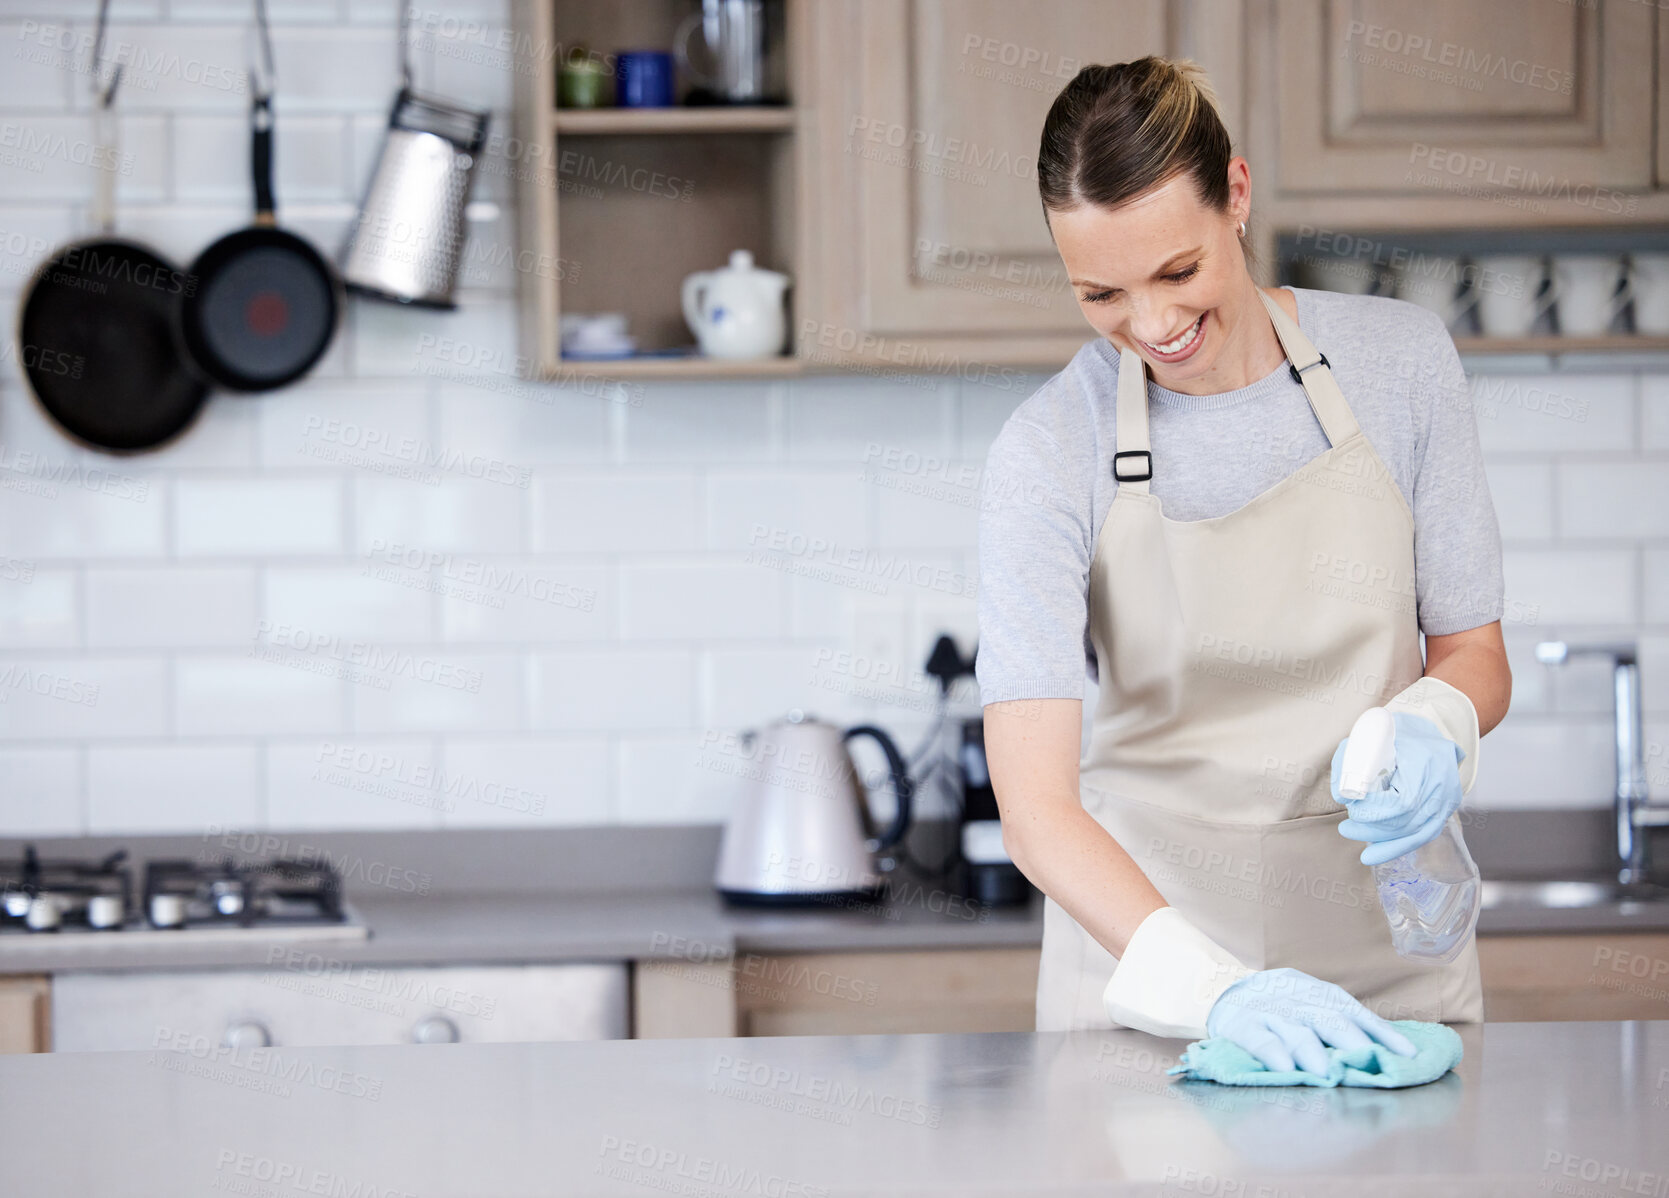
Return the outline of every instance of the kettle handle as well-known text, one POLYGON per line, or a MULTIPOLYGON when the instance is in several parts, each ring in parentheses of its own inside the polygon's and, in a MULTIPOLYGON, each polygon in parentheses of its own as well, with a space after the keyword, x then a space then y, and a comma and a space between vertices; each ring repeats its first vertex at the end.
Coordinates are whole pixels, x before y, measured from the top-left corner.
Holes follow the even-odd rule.
MULTIPOLYGON (((893 821, 873 847, 873 851, 878 852, 891 848, 902 840, 912 822, 913 783, 902 755, 889 735, 879 727, 871 725, 859 725, 846 730, 842 737, 843 744, 858 736, 869 736, 879 745, 887 759, 896 808, 893 821)), ((861 780, 858 786, 862 794, 861 780)))

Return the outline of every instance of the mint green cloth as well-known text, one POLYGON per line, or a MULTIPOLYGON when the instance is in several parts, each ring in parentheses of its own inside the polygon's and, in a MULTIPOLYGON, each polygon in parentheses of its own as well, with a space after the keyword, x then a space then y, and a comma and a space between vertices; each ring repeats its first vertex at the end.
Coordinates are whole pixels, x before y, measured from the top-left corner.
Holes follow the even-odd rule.
POLYGON ((1420 1085, 1436 1080, 1460 1062, 1464 1051, 1459 1034, 1443 1024, 1410 1020, 1389 1022, 1416 1046, 1416 1054, 1409 1058, 1375 1042, 1365 1048, 1349 1050, 1324 1045, 1329 1058, 1328 1072, 1323 1076, 1303 1070, 1273 1071, 1232 1040, 1220 1036, 1191 1043, 1168 1074, 1232 1085, 1265 1086, 1307 1085, 1325 1087, 1346 1086, 1392 1088, 1420 1085))

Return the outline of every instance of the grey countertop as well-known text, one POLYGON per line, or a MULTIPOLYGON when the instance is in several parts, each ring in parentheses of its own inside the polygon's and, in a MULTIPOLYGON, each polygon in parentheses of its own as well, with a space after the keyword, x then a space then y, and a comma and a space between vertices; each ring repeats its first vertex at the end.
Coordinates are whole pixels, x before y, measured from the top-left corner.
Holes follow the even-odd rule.
MULTIPOLYGON (((42 853, 94 858, 123 846, 141 860, 162 856, 212 859, 282 854, 331 861, 346 879, 349 899, 371 930, 370 938, 307 946, 347 962, 418 964, 623 960, 668 957, 722 959, 726 954, 1036 946, 1042 935, 1042 898, 1024 907, 981 909, 941 887, 904 879, 888 887, 886 901, 794 909, 748 909, 727 905, 710 886, 719 829, 703 825, 680 827, 294 834, 216 830, 197 837, 90 838, 40 842, 42 853)), ((266 965, 277 942, 263 933, 232 934, 204 944, 160 934, 143 937, 67 931, 47 936, 0 934, 0 974, 95 969, 227 968, 266 965)), ((1474 814, 1467 836, 1486 878, 1599 874, 1613 851, 1605 810, 1474 814)), ((1479 933, 1669 931, 1669 902, 1574 909, 1486 908, 1479 919, 1479 933)), ((0 858, 17 856, 23 842, 0 840, 0 858)))
POLYGON ((1183 1043, 1129 1031, 422 1046, 65 1054, 0 1057, 0 1151, 8 1194, 147 1195, 308 1193, 445 1196, 710 1194, 771 1196, 1129 1194, 1310 1196, 1329 1195, 1653 1195, 1669 1194, 1669 1022, 1462 1024, 1465 1059, 1442 1080, 1405 1090, 1222 1087, 1165 1076, 1183 1043))

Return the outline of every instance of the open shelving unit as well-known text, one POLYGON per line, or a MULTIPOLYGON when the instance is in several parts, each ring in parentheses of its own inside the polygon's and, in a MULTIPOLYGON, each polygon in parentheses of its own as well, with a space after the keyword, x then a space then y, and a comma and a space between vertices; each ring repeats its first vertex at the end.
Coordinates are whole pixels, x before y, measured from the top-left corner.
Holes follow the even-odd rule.
POLYGON ((610 62, 620 50, 669 48, 680 22, 699 7, 689 0, 517 0, 513 13, 517 35, 516 125, 530 168, 517 172, 520 245, 552 268, 521 273, 519 281, 522 351, 541 379, 558 379, 579 371, 618 379, 774 376, 800 373, 804 364, 789 351, 773 359, 737 361, 700 357, 682 313, 681 287, 688 274, 723 267, 734 249, 750 250, 758 267, 789 274, 788 308, 794 306, 798 230, 795 222, 799 115, 795 90, 800 0, 782 0, 786 29, 781 47, 788 104, 766 106, 683 106, 686 82, 679 78, 674 108, 559 109, 556 105, 556 74, 570 49, 581 45, 610 62), (563 312, 624 312, 641 354, 625 358, 565 358, 560 350, 560 322, 563 312), (667 353, 688 346, 689 357, 667 353))

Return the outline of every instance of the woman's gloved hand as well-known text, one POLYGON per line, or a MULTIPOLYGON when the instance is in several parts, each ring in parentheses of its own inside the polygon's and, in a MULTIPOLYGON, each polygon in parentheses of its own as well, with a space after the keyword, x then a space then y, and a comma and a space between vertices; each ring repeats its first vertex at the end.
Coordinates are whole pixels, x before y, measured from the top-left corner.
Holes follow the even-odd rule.
POLYGON ((1206 1018, 1207 1035, 1228 1038, 1254 1056, 1273 1072, 1297 1069, 1320 1075, 1327 1074, 1329 1061, 1324 1044, 1347 1050, 1368 1047, 1374 1040, 1400 1054, 1411 1057, 1417 1051, 1412 1042, 1338 986, 1289 967, 1255 972, 1234 982, 1217 997, 1206 1018))
POLYGON ((1338 826, 1341 836, 1368 843, 1359 858, 1364 865, 1376 865, 1401 856, 1434 839, 1461 804, 1463 793, 1458 767, 1466 752, 1426 717, 1393 711, 1395 766, 1386 789, 1355 800, 1344 799, 1338 790, 1348 737, 1340 741, 1330 765, 1332 798, 1346 807, 1349 816, 1338 826))

